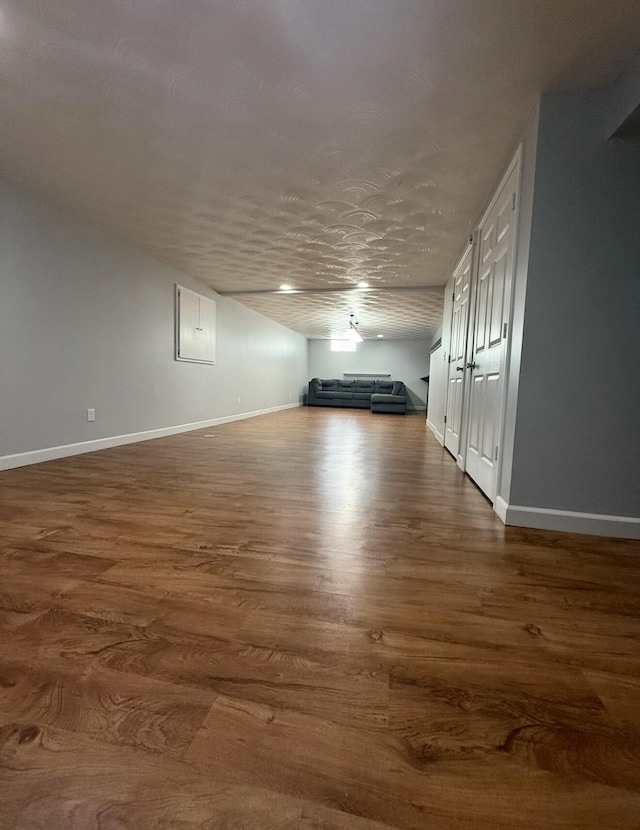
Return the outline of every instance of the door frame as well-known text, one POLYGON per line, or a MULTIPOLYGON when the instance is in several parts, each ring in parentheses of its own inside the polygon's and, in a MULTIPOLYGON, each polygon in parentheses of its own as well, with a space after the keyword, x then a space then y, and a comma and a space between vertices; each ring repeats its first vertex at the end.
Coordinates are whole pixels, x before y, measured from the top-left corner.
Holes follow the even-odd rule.
MULTIPOLYGON (((467 323, 464 337, 465 349, 465 362, 468 345, 468 335, 470 323, 471 301, 471 296, 474 289, 474 236, 471 235, 451 274, 447 284, 452 280, 454 294, 445 301, 450 304, 452 311, 455 304, 455 277, 469 253, 471 253, 471 260, 469 278, 469 306, 467 310, 467 323)), ((446 442, 446 424, 449 413, 449 405, 451 354, 451 338, 453 322, 453 314, 452 312, 449 330, 449 342, 447 366, 447 392, 445 400, 445 407, 444 440, 443 447, 446 442)), ((454 459, 460 467, 460 444, 465 424, 465 404, 466 372, 463 372, 462 383, 462 394, 460 416, 461 420, 458 441, 458 452, 454 459)))
MULTIPOLYGON (((475 324, 478 280, 480 267, 479 254, 479 246, 480 231, 494 207, 511 174, 517 169, 516 182, 516 196, 514 210, 514 227, 513 254, 509 290, 507 318, 507 336, 504 341, 502 358, 503 362, 498 410, 498 455, 496 461, 496 481, 495 496, 491 502, 494 506, 499 495, 502 478, 502 463, 507 393, 512 336, 512 330, 515 292, 514 285, 516 271, 518 247, 518 234, 522 181, 523 144, 520 143, 497 185, 488 204, 475 224, 472 235, 473 245, 467 353, 469 357, 469 346, 475 334, 475 324)), ((471 383, 467 382, 465 373, 463 392, 463 423, 460 434, 460 450, 457 465, 466 473, 466 465, 468 446, 471 383)))
MULTIPOLYGON (((478 233, 480 222, 475 225, 473 232, 470 237, 472 252, 467 333, 467 338, 465 350, 465 362, 468 357, 469 342, 472 341, 475 324, 476 291, 479 268, 479 256, 478 233)), ((458 456, 456 460, 457 465, 462 471, 466 472, 470 402, 470 384, 467 380, 467 369, 463 374, 463 389, 461 419, 458 456)), ((489 209, 483 213, 483 220, 488 213, 489 209)), ((501 180, 501 185, 505 183, 501 180)))

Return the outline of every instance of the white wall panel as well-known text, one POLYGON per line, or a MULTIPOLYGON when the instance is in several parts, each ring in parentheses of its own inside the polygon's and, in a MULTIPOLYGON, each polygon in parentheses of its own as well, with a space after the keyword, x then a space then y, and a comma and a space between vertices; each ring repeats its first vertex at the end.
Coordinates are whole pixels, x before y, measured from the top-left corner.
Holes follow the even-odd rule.
POLYGON ((440 443, 444 445, 445 427, 444 420, 446 403, 447 387, 447 376, 448 370, 447 353, 441 344, 431 352, 429 376, 430 377, 427 416, 427 423, 438 439, 440 443))

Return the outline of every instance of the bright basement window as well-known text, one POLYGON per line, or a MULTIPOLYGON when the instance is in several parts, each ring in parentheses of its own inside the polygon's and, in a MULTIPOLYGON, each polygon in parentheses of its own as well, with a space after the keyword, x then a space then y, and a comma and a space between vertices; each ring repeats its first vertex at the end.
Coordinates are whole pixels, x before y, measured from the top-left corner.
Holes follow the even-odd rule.
POLYGON ((349 339, 331 339, 331 351, 354 352, 356 351, 356 341, 349 339))

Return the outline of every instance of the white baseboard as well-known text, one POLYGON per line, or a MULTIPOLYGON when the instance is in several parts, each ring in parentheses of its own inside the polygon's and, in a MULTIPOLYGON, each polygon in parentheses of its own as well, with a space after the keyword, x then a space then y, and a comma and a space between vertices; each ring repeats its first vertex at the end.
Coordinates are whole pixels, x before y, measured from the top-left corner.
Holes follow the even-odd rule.
POLYGON ((508 524, 507 520, 508 506, 505 500, 501 497, 497 495, 494 507, 495 512, 504 524, 508 524))
POLYGON ((494 509, 499 518, 507 525, 585 534, 632 539, 640 539, 640 518, 579 512, 511 505, 507 504, 501 497, 497 497, 494 509))
POLYGON ((428 427, 433 433, 441 446, 444 446, 444 437, 442 433, 438 430, 432 422, 427 419, 426 423, 428 427))
POLYGON ((426 411, 426 406, 422 405, 413 405, 407 404, 407 410, 410 411, 426 411))
POLYGON ((144 431, 108 437, 82 442, 41 449, 10 455, 0 456, 0 471, 6 470, 85 453, 93 452, 118 446, 145 441, 209 427, 298 407, 303 405, 298 402, 201 421, 144 431))

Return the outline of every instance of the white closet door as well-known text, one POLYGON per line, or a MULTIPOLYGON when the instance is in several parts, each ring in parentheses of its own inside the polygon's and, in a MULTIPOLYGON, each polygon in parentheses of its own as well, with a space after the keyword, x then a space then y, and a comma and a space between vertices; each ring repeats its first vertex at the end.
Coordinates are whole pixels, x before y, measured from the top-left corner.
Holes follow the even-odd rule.
POLYGON ((507 329, 509 320, 510 296, 516 235, 515 223, 519 169, 516 165, 501 188, 489 213, 479 229, 480 248, 477 281, 475 288, 474 320, 470 332, 469 360, 466 365, 470 387, 468 441, 466 460, 466 470, 491 501, 495 500, 497 464, 502 413, 502 405, 507 329))
POLYGON ((468 320, 472 255, 472 250, 470 246, 453 273, 453 304, 448 372, 445 435, 444 445, 457 460, 459 450, 460 435, 463 407, 463 384, 468 332, 468 320))

